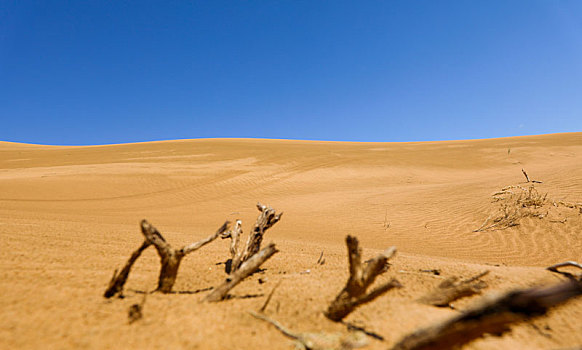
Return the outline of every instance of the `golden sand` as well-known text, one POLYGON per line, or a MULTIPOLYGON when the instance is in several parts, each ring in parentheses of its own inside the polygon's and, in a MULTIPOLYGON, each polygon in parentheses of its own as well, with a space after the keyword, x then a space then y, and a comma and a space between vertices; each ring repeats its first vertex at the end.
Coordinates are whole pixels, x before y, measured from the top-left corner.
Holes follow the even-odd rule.
MULTIPOLYGON (((563 280, 543 267, 567 260, 582 261, 582 215, 574 210, 558 212, 554 218, 525 217, 517 227, 473 233, 496 207, 491 195, 507 185, 527 185, 520 169, 526 169, 530 177, 544 182, 535 187, 554 201, 582 203, 582 133, 571 133, 483 140, 406 143, 363 143, 228 139, 185 140, 102 146, 68 147, 0 143, 0 276, 0 349, 107 349, 290 349, 290 341, 268 325, 253 318, 246 311, 260 309, 272 288, 282 280, 266 311, 268 315, 298 332, 345 331, 345 326, 328 321, 321 313, 344 285, 348 274, 344 239, 347 234, 358 236, 366 258, 394 244, 399 249, 390 269, 379 280, 398 279, 405 287, 391 292, 349 314, 346 320, 384 337, 384 342, 372 339, 368 349, 386 349, 410 331, 456 315, 458 311, 427 306, 415 301, 451 275, 470 276, 489 269, 487 294, 563 280), (138 292, 155 289, 159 264, 155 249, 147 250, 131 272, 124 299, 107 300, 101 297, 114 269, 120 267, 143 240, 138 224, 144 217, 157 227, 171 244, 179 246, 207 237, 226 220, 242 219, 246 237, 258 213, 255 207, 257 200, 285 213, 281 221, 267 232, 265 240, 275 242, 280 251, 264 265, 266 272, 251 276, 232 291, 234 299, 212 304, 200 302, 208 292, 192 292, 220 284, 226 276, 222 264, 229 256, 228 241, 219 240, 184 258, 174 290, 192 293, 148 296, 142 320, 128 325, 127 308, 143 298, 138 292), (439 268, 440 277, 419 271, 439 268), (316 265, 322 250, 327 263, 316 265)), ((532 322, 519 324, 502 337, 487 336, 466 346, 472 349, 555 349, 582 344, 582 300, 577 299, 532 322)), ((476 301, 478 296, 455 301, 455 307, 462 310, 476 301)))

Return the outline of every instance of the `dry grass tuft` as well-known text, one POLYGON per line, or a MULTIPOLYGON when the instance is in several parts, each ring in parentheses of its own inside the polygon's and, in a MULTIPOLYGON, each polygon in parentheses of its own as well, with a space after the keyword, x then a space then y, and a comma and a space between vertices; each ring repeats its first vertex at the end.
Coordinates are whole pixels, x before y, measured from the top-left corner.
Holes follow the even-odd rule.
POLYGON ((519 225, 519 221, 523 218, 528 217, 536 217, 541 219, 547 216, 548 212, 544 207, 551 204, 547 197, 547 193, 543 194, 536 189, 534 183, 528 187, 516 186, 508 186, 493 194, 493 201, 501 203, 496 211, 489 216, 480 227, 472 232, 479 232, 489 230, 500 230, 519 225))
POLYGON ((548 198, 548 193, 542 193, 535 187, 535 183, 541 183, 532 181, 528 187, 517 185, 506 186, 492 195, 493 202, 499 204, 479 228, 472 232, 480 232, 490 230, 501 230, 516 226, 520 224, 521 219, 531 217, 542 219, 550 217, 550 222, 555 223, 565 223, 568 218, 551 218, 557 214, 560 216, 559 208, 561 208, 561 214, 564 214, 564 209, 573 209, 580 214, 582 214, 582 203, 571 203, 548 198))

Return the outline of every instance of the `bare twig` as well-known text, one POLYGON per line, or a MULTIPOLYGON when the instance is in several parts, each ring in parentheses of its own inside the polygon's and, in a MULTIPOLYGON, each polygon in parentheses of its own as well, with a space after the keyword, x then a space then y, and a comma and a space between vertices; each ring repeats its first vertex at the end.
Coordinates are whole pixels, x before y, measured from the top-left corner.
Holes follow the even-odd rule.
POLYGON ((388 211, 386 208, 384 223, 383 221, 383 225, 385 232, 389 227, 390 229, 391 224, 388 220, 387 217, 388 211))
POLYGON ((262 307, 261 307, 259 311, 262 313, 265 311, 276 289, 281 285, 282 281, 281 279, 273 288, 267 298, 262 307))
POLYGON ((114 273, 104 294, 104 298, 109 298, 117 294, 122 297, 123 288, 126 282, 132 267, 135 262, 139 257, 143 251, 149 247, 152 244, 146 239, 138 249, 132 253, 132 254, 119 274, 117 274, 117 270, 114 271, 114 273))
POLYGON ((582 264, 572 261, 567 261, 565 262, 559 263, 548 267, 546 268, 547 270, 561 274, 571 279, 578 279, 582 281, 582 273, 575 275, 571 273, 564 271, 557 270, 562 267, 575 267, 581 269, 582 269, 582 264))
POLYGON ((548 222, 555 223, 560 223, 562 224, 566 222, 567 220, 567 218, 565 218, 561 220, 551 220, 548 222))
POLYGON ((369 342, 365 333, 360 331, 351 332, 347 335, 343 335, 340 333, 298 333, 292 331, 277 321, 272 319, 265 315, 249 311, 249 314, 258 319, 271 324, 272 325, 285 336, 292 339, 298 343, 300 349, 311 350, 348 350, 366 346, 369 342))
POLYGON ((238 270, 228 276, 225 282, 213 290, 204 300, 206 301, 213 302, 220 301, 226 298, 228 292, 244 279, 253 273, 267 260, 278 251, 273 243, 271 243, 242 264, 238 270))
POLYGON ((440 269, 421 269, 420 272, 428 273, 432 274, 436 276, 440 276, 441 274, 441 273, 440 269))
POLYGON ((180 249, 180 254, 184 255, 184 256, 193 252, 199 249, 209 243, 213 241, 223 234, 228 228, 229 223, 227 220, 215 233, 204 239, 186 246, 180 249))
POLYGON ((388 261, 396 252, 396 247, 391 247, 381 254, 370 260, 365 266, 361 262, 361 250, 359 247, 357 238, 352 236, 346 236, 346 242, 348 249, 348 253, 350 276, 346 285, 336 298, 330 305, 324 314, 329 319, 335 321, 340 321, 350 313, 358 306, 373 300, 387 291, 394 288, 401 287, 400 283, 394 279, 378 287, 369 293, 366 293, 367 289, 374 281, 378 275, 385 271, 388 261))
POLYGON ((530 180, 527 173, 526 172, 522 167, 522 172, 525 177, 527 182, 528 182, 529 184, 530 180))
POLYGON ((222 235, 221 236, 222 240, 223 239, 231 238, 230 253, 231 251, 231 258, 234 258, 238 249, 240 240, 240 236, 241 236, 243 232, 242 229, 242 221, 240 220, 236 220, 235 224, 232 230, 229 231, 222 235))
POLYGON ((324 255, 324 251, 322 250, 320 255, 316 263, 318 265, 324 265, 326 260, 323 256, 324 255))
POLYGON ((543 183, 542 181, 534 180, 530 180, 528 175, 524 169, 522 167, 522 172, 524 175, 528 183, 530 182, 535 183, 539 183, 539 184, 543 183))
POLYGON ((572 267, 576 267, 580 269, 582 269, 582 264, 572 261, 565 261, 567 262, 560 263, 550 266, 546 268, 547 270, 555 272, 559 272, 557 269, 561 267, 572 266, 572 267))
POLYGON ((480 232, 484 230, 485 229, 487 229, 486 226, 490 219, 492 218, 493 214, 491 214, 483 223, 478 229, 472 231, 475 232, 480 232))
POLYGON ((582 281, 568 281, 557 285, 512 291, 502 296, 486 302, 479 306, 441 323, 436 324, 430 327, 418 330, 405 337, 394 346, 391 350, 409 350, 448 349, 458 347, 480 337, 485 333, 500 334, 508 330, 508 325, 546 314, 547 310, 577 296, 582 295, 582 281))

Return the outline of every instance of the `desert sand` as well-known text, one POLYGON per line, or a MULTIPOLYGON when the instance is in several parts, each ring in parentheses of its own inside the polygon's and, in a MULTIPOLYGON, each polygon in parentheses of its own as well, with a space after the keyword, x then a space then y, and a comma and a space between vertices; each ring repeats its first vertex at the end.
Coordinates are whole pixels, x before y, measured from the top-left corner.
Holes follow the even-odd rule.
MULTIPOLYGON (((345 320, 383 337, 383 341, 371 338, 367 349, 388 349, 407 333, 449 318, 476 303, 481 295, 455 300, 453 308, 436 308, 416 301, 449 276, 468 277, 490 269, 484 295, 563 281, 565 277, 545 270, 546 266, 568 260, 582 261, 582 216, 577 207, 554 211, 551 218, 526 217, 512 228, 474 232, 498 205, 491 196, 506 185, 526 185, 522 167, 532 179, 543 181, 535 187, 554 201, 582 203, 582 132, 481 140, 398 143, 363 143, 244 139, 202 139, 99 146, 68 147, 0 142, 0 232, 2 243, 0 258, 0 349, 283 349, 292 348, 292 342, 273 327, 250 316, 246 311, 259 309, 274 286, 281 282, 264 313, 298 332, 346 332, 346 326, 327 320, 322 313, 345 284, 348 275, 345 235, 357 235, 367 259, 393 245, 399 249, 388 270, 376 283, 396 278, 403 286, 353 311, 345 320), (125 298, 104 299, 103 293, 115 268, 120 268, 143 240, 138 224, 144 218, 156 226, 174 247, 200 240, 215 231, 226 220, 243 219, 244 241, 257 216, 257 200, 285 213, 281 221, 266 233, 265 242, 275 242, 280 251, 264 264, 265 271, 253 275, 232 290, 232 298, 218 303, 201 303, 209 287, 218 286, 226 277, 222 263, 229 257, 229 240, 216 240, 183 260, 174 290, 182 293, 148 295, 142 320, 128 325, 128 307, 143 299, 143 292, 155 289, 160 262, 154 248, 147 249, 134 267, 126 285, 125 298), (438 268, 440 276, 420 271, 438 268), (326 264, 316 263, 322 251, 326 264)), ((578 298, 532 321, 519 323, 501 337, 487 335, 465 346, 469 349, 558 349, 582 345, 582 300, 578 298)))

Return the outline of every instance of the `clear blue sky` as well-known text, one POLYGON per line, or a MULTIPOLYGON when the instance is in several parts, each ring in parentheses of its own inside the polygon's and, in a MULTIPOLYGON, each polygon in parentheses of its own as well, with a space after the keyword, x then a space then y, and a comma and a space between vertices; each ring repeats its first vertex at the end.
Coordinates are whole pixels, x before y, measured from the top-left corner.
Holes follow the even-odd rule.
POLYGON ((237 137, 362 141, 407 141, 482 138, 574 131, 582 131, 582 1, 507 1, 227 1, 45 1, 1 0, 0 9, 0 140, 47 144, 98 144, 186 138, 237 137))

